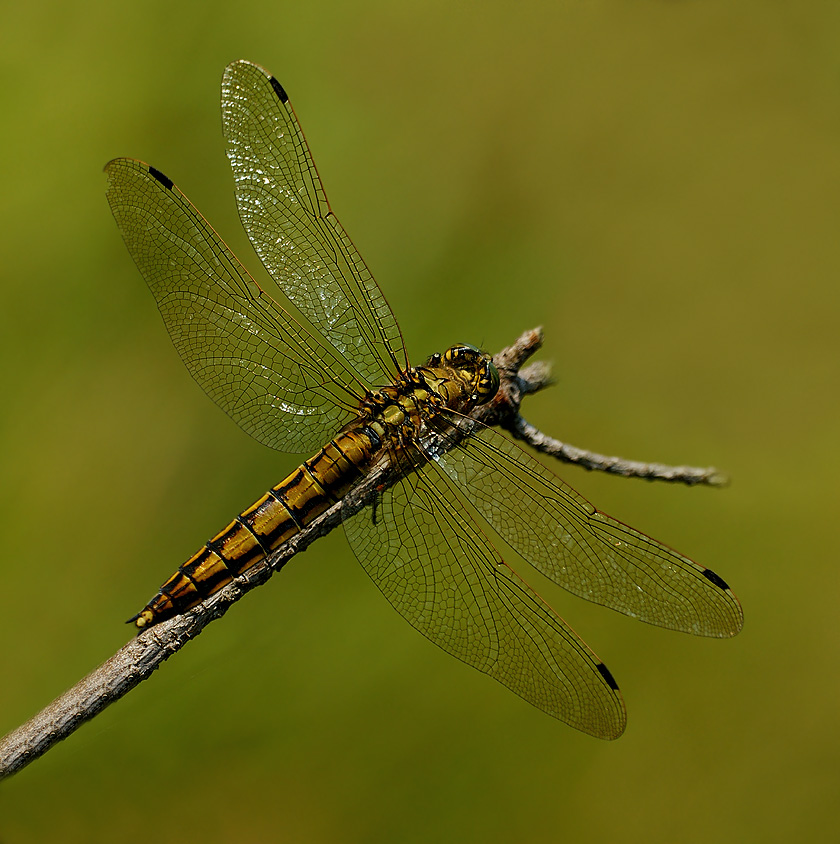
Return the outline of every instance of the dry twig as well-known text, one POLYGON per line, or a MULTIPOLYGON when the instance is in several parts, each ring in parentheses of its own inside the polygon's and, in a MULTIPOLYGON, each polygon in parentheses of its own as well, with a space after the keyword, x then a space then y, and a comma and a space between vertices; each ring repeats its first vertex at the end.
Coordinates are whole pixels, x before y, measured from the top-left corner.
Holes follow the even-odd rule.
MULTIPOLYGON (((17 772, 151 675, 154 670, 196 636, 210 623, 222 617, 230 607, 252 589, 264 583, 294 556, 337 526, 342 519, 356 513, 373 500, 378 491, 394 481, 395 470, 386 465, 376 470, 349 494, 346 500, 335 505, 263 561, 197 607, 182 615, 156 625, 134 638, 109 659, 30 720, 0 741, 0 780, 17 772)), ((493 402, 476 410, 473 416, 486 425, 499 425, 541 452, 584 467, 629 476, 694 484, 720 485, 726 482, 724 476, 713 468, 674 467, 643 463, 599 455, 564 444, 542 433, 523 419, 519 413, 521 398, 551 384, 547 366, 536 363, 523 368, 523 364, 542 345, 542 330, 536 329, 524 333, 515 343, 494 357, 502 379, 499 394, 493 402)))

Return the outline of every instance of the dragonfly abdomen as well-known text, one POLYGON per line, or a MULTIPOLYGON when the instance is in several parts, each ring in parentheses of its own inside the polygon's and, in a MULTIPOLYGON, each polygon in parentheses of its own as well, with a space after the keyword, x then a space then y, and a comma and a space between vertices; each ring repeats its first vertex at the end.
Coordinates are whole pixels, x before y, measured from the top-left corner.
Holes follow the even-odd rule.
POLYGON ((387 446, 400 452, 409 463, 420 458, 419 448, 406 453, 405 444, 414 441, 425 424, 430 424, 440 405, 464 413, 477 403, 489 400, 498 390, 498 375, 488 355, 467 345, 459 345, 431 358, 428 365, 407 371, 397 383, 367 394, 356 419, 313 456, 241 514, 176 571, 141 612, 130 620, 142 629, 194 607, 261 560, 300 531, 340 499, 369 470, 376 455, 387 446))
POLYGON ((376 432, 366 427, 340 432, 340 434, 242 513, 178 569, 140 613, 129 620, 139 628, 145 628, 192 608, 262 560, 271 552, 295 535, 340 499, 366 471, 381 443, 376 432))

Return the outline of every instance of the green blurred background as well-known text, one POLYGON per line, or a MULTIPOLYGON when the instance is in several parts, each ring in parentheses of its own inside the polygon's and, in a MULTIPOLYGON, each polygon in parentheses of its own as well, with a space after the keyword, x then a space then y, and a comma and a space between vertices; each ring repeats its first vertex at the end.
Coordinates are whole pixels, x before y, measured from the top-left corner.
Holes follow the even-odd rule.
POLYGON ((0 788, 0 841, 106 842, 144 836, 160 842, 554 842, 837 841, 840 764, 837 541, 840 151, 840 4, 805 0, 503 3, 395 2, 86 3, 7 6, 0 32, 2 91, 0 506, 3 594, 0 628, 0 734, 16 727, 120 647, 131 634, 123 624, 185 557, 299 461, 261 448, 236 428, 188 379, 109 214, 101 168, 110 157, 129 154, 153 163, 177 182, 255 272, 259 269, 238 223, 220 132, 219 83, 225 63, 243 56, 267 66, 291 93, 336 211, 392 302, 415 360, 462 339, 495 350, 540 323, 559 383, 526 403, 526 416, 548 432, 577 445, 638 459, 720 466, 735 479, 728 490, 688 489, 554 468, 600 507, 709 565, 732 583, 745 608, 746 629, 733 641, 705 641, 650 628, 567 595, 533 576, 531 581, 612 668, 627 698, 630 726, 620 742, 602 743, 572 731, 426 643, 393 612, 351 557, 341 530, 321 541, 123 700, 0 788))

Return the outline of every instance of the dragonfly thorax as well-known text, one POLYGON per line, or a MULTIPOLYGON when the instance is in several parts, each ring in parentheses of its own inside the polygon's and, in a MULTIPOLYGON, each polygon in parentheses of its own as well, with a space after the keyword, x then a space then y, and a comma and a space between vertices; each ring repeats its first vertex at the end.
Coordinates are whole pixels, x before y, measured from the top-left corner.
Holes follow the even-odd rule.
POLYGON ((460 345, 452 347, 442 354, 434 354, 425 365, 408 369, 395 384, 387 386, 369 394, 360 408, 359 418, 347 427, 356 428, 359 423, 369 428, 380 441, 401 445, 418 437, 434 418, 446 410, 466 415, 474 406, 490 401, 499 389, 499 376, 490 356, 472 346, 460 345))

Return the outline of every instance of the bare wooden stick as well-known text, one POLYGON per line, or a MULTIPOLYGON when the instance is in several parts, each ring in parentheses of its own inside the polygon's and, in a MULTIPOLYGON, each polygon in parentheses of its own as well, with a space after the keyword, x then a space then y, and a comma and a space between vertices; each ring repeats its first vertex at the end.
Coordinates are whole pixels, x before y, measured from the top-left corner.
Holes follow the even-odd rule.
MULTIPOLYGON (((124 646, 117 653, 53 702, 37 715, 0 741, 0 780, 17 772, 150 676, 157 668, 250 591, 265 582, 294 556, 371 502, 382 488, 392 484, 398 472, 387 464, 374 471, 341 502, 336 504, 282 546, 219 592, 188 612, 149 628, 124 646)), ((525 333, 512 345, 495 356, 501 382, 499 396, 489 405, 478 408, 472 415, 484 424, 501 426, 542 452, 585 467, 630 476, 695 484, 720 485, 721 474, 715 470, 666 466, 605 457, 564 444, 541 433, 518 414, 523 395, 537 391, 550 383, 548 368, 543 364, 532 364, 523 369, 523 363, 542 345, 542 330, 536 329, 525 333)))
POLYGON ((231 606, 278 571, 295 555, 303 551, 316 539, 327 534, 345 518, 357 512, 373 500, 381 486, 392 481, 390 467, 385 466, 370 475, 342 501, 332 507, 269 556, 192 610, 151 627, 126 644, 112 657, 59 697, 37 715, 0 741, 0 780, 20 770, 147 678, 165 661, 202 632, 207 625, 223 616, 231 606))
POLYGON ((503 376, 499 399, 475 415, 487 425, 498 425, 542 453, 589 470, 596 470, 623 476, 695 485, 724 486, 730 482, 727 475, 713 467, 672 466, 664 464, 635 461, 615 456, 606 456, 570 445, 547 435, 525 420, 520 413, 520 405, 523 397, 553 383, 548 365, 542 362, 533 363, 521 370, 523 362, 541 346, 543 337, 541 327, 522 334, 515 344, 496 355, 493 359, 503 376))

